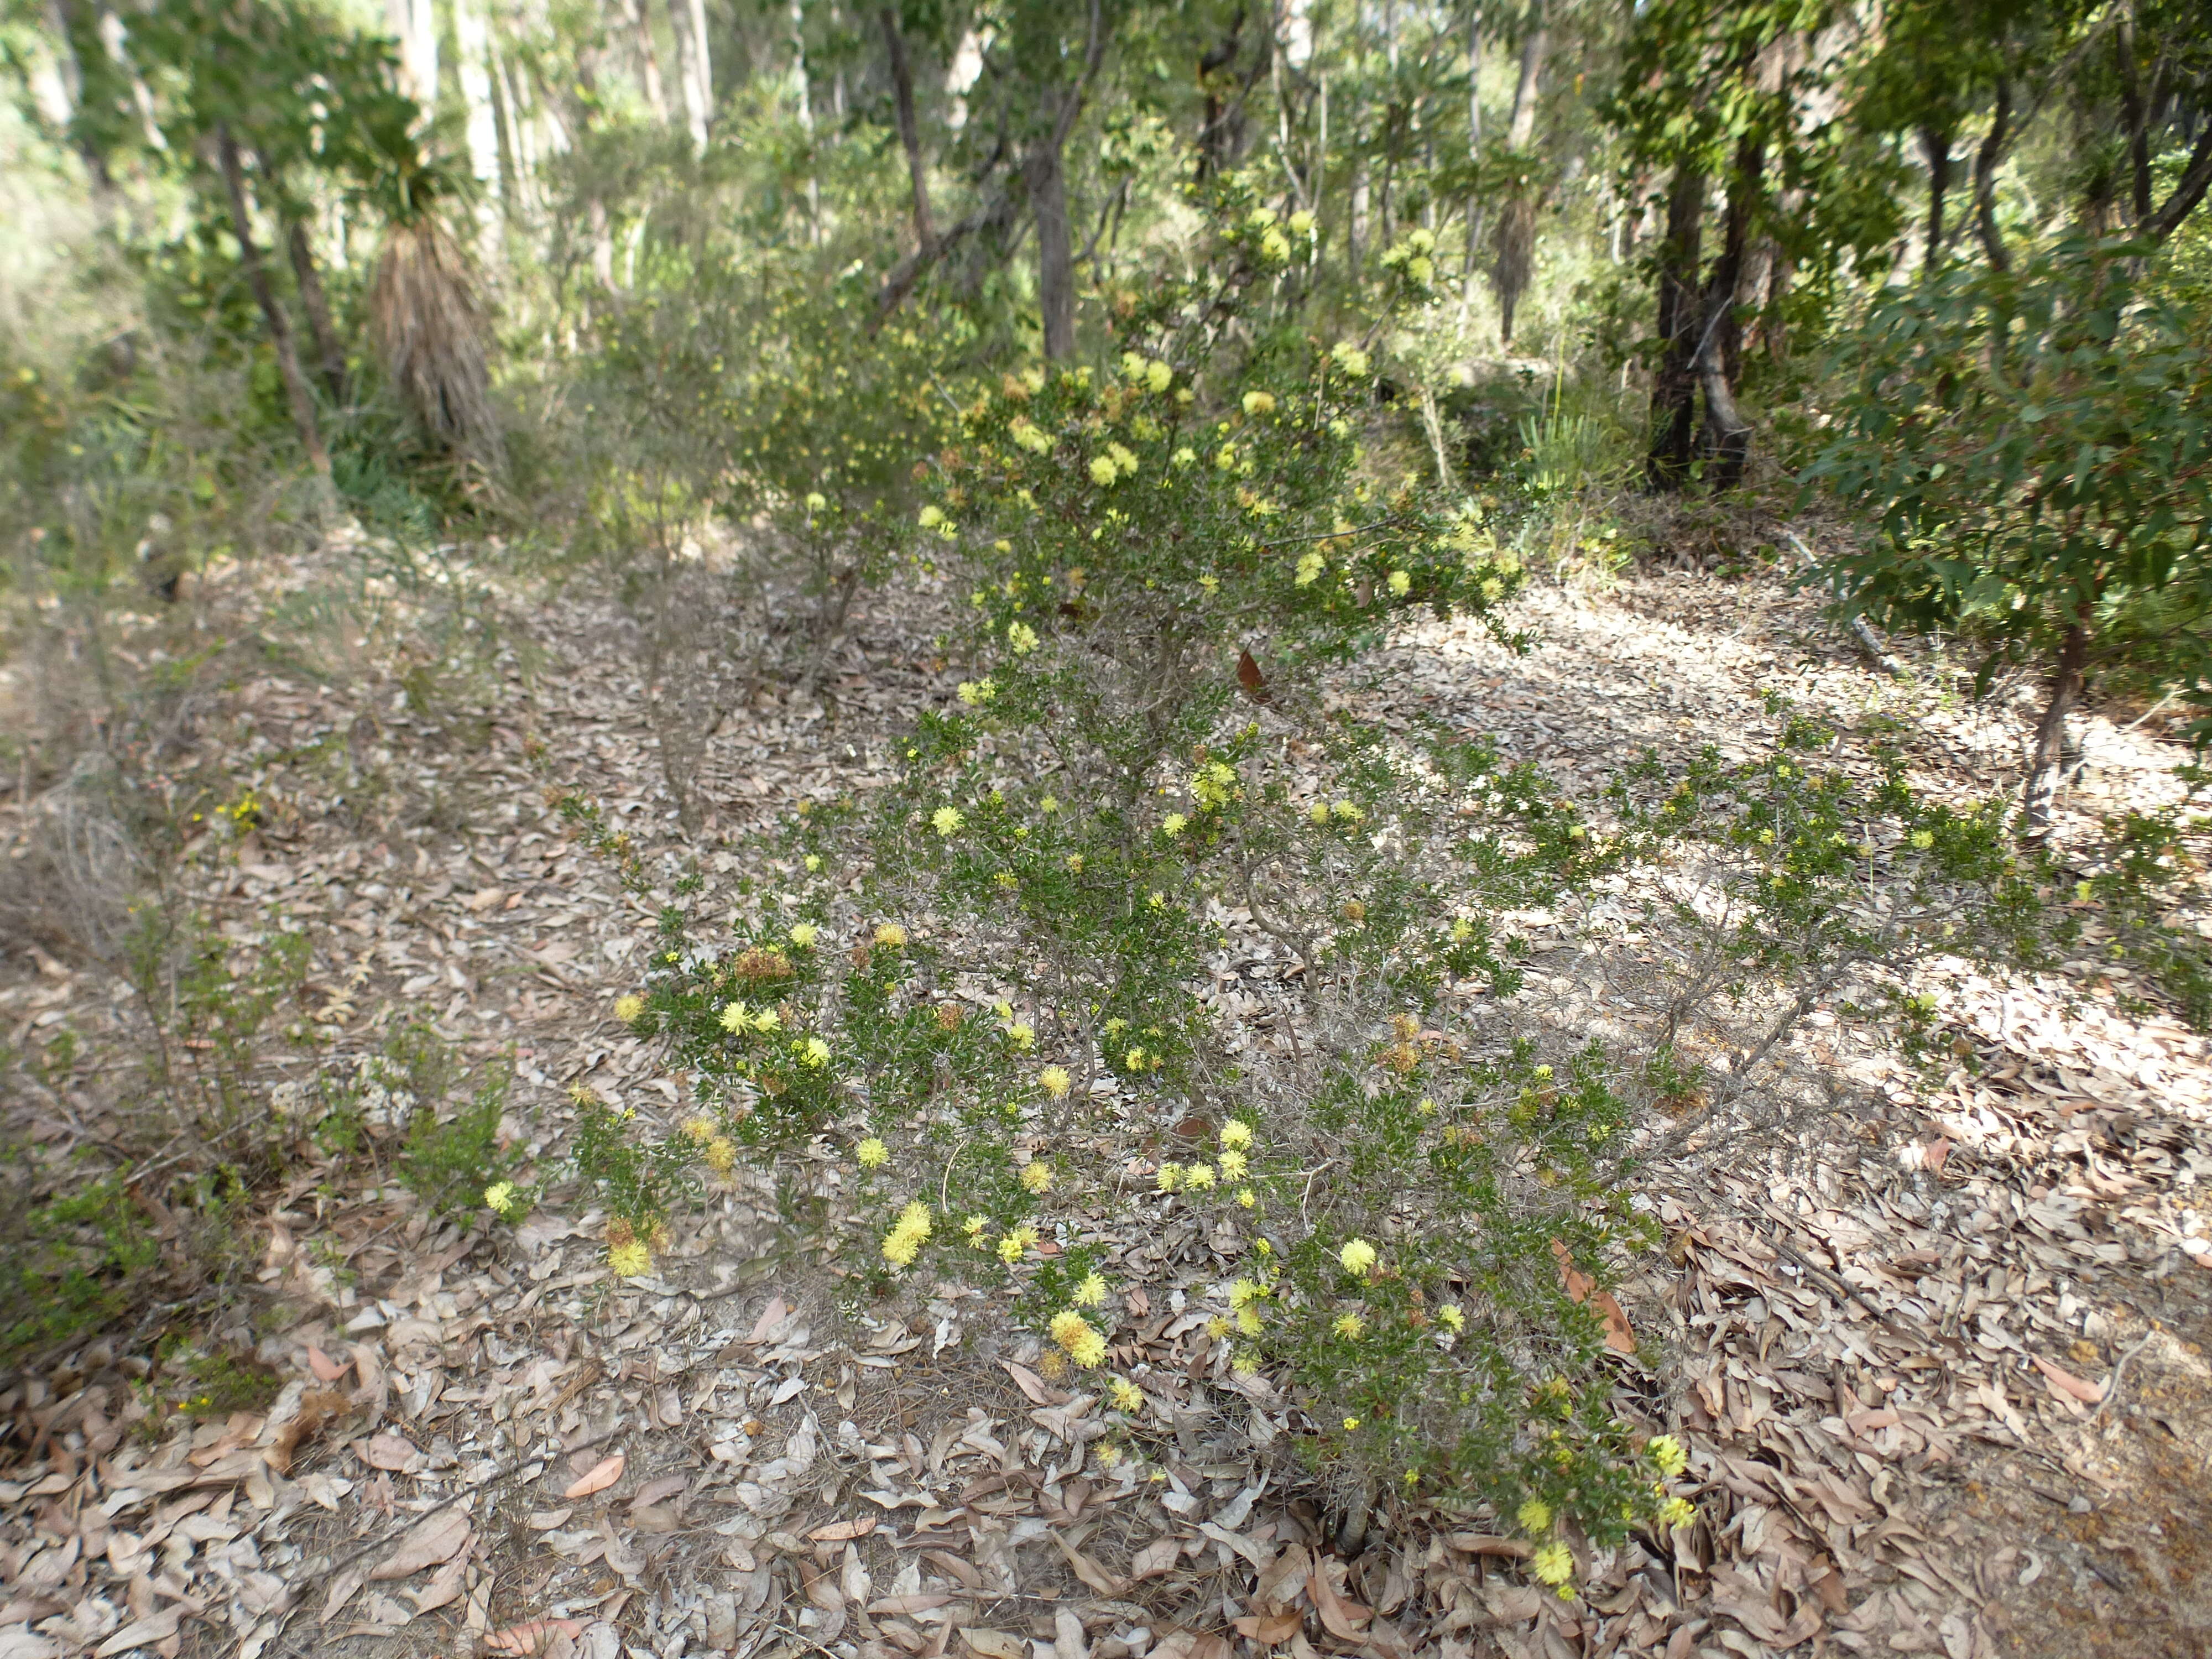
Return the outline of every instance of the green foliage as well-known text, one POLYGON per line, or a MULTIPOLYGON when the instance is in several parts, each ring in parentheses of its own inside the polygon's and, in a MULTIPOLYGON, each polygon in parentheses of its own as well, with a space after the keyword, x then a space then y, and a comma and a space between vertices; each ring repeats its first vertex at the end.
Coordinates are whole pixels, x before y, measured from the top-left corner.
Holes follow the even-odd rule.
POLYGON ((160 1260, 160 1247, 143 1212, 120 1182, 112 1177, 88 1181, 75 1193, 39 1203, 20 1190, 9 1192, 0 1237, 0 1299, 9 1311, 0 1321, 0 1366, 9 1366, 40 1351, 96 1331, 128 1314, 145 1291, 144 1280, 160 1260))
POLYGON ((1853 379, 1832 438, 1807 476, 1880 519, 1880 539, 1834 562, 1832 577, 1845 602, 1896 626, 1963 629, 1990 647, 1984 675, 2001 659, 2050 660, 2070 629, 2087 632, 2091 667, 2112 667, 2130 687, 2201 695, 2207 684, 2208 524, 2212 514, 2212 350, 2203 317, 2136 286, 2129 245, 2075 241, 2055 249, 2033 276, 1960 266, 1886 298, 1848 349, 1853 379))

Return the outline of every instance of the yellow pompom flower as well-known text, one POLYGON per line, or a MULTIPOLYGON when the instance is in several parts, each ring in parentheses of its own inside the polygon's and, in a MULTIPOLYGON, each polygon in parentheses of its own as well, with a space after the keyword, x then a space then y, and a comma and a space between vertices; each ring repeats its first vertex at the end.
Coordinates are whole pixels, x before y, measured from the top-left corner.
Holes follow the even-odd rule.
POLYGON ((1330 810, 1334 817, 1340 821, 1348 823, 1358 823, 1363 821, 1365 815, 1363 809, 1352 801, 1341 799, 1334 803, 1330 810))
POLYGON ((1521 1505, 1516 1514, 1516 1522, 1522 1531, 1534 1534, 1547 1532, 1551 1527, 1553 1516, 1549 1506, 1539 1498, 1530 1498, 1521 1505))
POLYGON ((1186 468, 1194 464, 1197 459, 1196 451, 1188 446, 1182 446, 1175 450, 1170 457, 1171 464, 1178 468, 1186 468))
POLYGON ((1664 1474, 1671 1478, 1680 1476, 1686 1467, 1686 1451, 1676 1437, 1663 1434, 1653 1437, 1646 1444, 1645 1451, 1664 1474))
POLYGON ((958 808, 948 804, 939 808, 933 813, 931 820, 932 825, 942 837, 949 837, 958 831, 964 822, 964 817, 958 808))
POLYGON ((1108 1345, 1103 1334, 1094 1330, 1088 1330, 1069 1350, 1070 1357, 1078 1366, 1091 1370, 1103 1364, 1108 1357, 1108 1345))
POLYGON ((1210 1163, 1192 1164, 1184 1172, 1183 1178, 1186 1188, 1194 1190, 1208 1189, 1214 1186, 1216 1180, 1216 1171, 1210 1163))
POLYGON ((1230 1301, 1233 1310, 1241 1310, 1263 1297, 1266 1293, 1263 1288, 1255 1280, 1240 1279, 1231 1285, 1230 1301))
POLYGON ((750 1029, 751 1013, 741 1000, 727 1004, 721 1012, 720 1021, 722 1029, 732 1033, 741 1033, 750 1029))
POLYGON ((817 514, 824 510, 828 504, 826 497, 819 491, 808 492, 805 499, 805 504, 810 513, 817 514))
POLYGON ((802 1045, 796 1045, 802 1062, 807 1068, 818 1070, 826 1066, 830 1057, 830 1051, 827 1043, 820 1037, 808 1037, 802 1045))
POLYGON ((1231 1118, 1224 1121, 1218 1133, 1218 1142, 1224 1149, 1239 1150, 1249 1148, 1253 1142, 1254 1132, 1249 1123, 1243 1120, 1231 1118))
POLYGON ((1355 1416, 1347 1416, 1342 1421, 1343 1429, 1347 1432, 1355 1431, 1360 1425, 1360 1419, 1355 1416))
POLYGON ((1238 1329, 1247 1336, 1257 1336, 1262 1332, 1263 1326, 1261 1316, 1255 1308, 1247 1307, 1238 1311, 1236 1316, 1236 1323, 1238 1329))
POLYGON ((1041 1160, 1033 1162, 1024 1167, 1019 1176, 1021 1185, 1032 1194, 1042 1194, 1050 1188, 1053 1180, 1053 1172, 1050 1164, 1041 1160))
POLYGON ((683 1133, 696 1144, 703 1145, 714 1136, 716 1127, 712 1120, 701 1115, 687 1120, 680 1126, 683 1133))
POLYGON ((483 1194, 484 1204, 496 1214, 507 1218, 517 1206, 515 1190, 512 1182, 502 1181, 487 1187, 483 1194))
POLYGON ((1437 1314, 1438 1322, 1448 1330, 1455 1334, 1464 1329, 1465 1319, 1463 1312, 1456 1304, 1447 1304, 1439 1309, 1437 1314))
POLYGON ((1161 1164, 1157 1174, 1157 1190, 1164 1194, 1171 1194, 1179 1190, 1182 1182, 1184 1171, 1181 1164, 1170 1162, 1161 1164))
POLYGON ((1264 391, 1255 390, 1244 393, 1242 401, 1243 409, 1248 416, 1262 416, 1273 412, 1276 407, 1276 399, 1272 394, 1264 391))
POLYGON ((1346 1340, 1357 1340, 1364 1334, 1364 1321, 1358 1315, 1348 1313, 1339 1316, 1335 1321, 1334 1327, 1336 1335, 1346 1340))
POLYGON ((1376 1264, 1378 1258, 1375 1247, 1363 1238, 1355 1237, 1342 1246, 1338 1257, 1345 1270, 1355 1275, 1364 1277, 1376 1264))
POLYGON ((637 1278, 651 1273, 653 1264, 651 1251, 642 1241, 634 1238, 610 1247, 608 1255, 609 1269, 619 1278, 637 1278))
POLYGON ((800 948, 811 948, 818 939, 818 928, 814 923, 802 922, 793 926, 789 931, 788 937, 793 945, 800 948))
POLYGON ((718 1136, 708 1143, 703 1155, 706 1162, 718 1175, 727 1175, 735 1165, 738 1150, 735 1143, 726 1137, 718 1136))
POLYGON ((1226 1340, 1231 1334, 1234 1328, 1230 1320, 1216 1315, 1208 1321, 1205 1328, 1210 1339, 1216 1340, 1226 1340))
POLYGON ((1170 365, 1164 362, 1155 360, 1146 365, 1145 377, 1148 390, 1156 394, 1167 391, 1172 380, 1173 372, 1170 365))
POLYGON ((1553 1540, 1538 1547, 1531 1559, 1530 1571, 1539 1581, 1549 1585, 1564 1587, 1572 1577, 1573 1562, 1571 1552, 1564 1542, 1553 1540))
POLYGON ((1934 837, 1932 831, 1924 829, 1913 831, 1909 839, 1912 848, 1924 850, 1932 847, 1934 837))
POLYGON ((1249 1209, 1254 1207, 1256 1202, 1256 1194, 1250 1187, 1238 1188, 1235 1195, 1235 1200, 1240 1206, 1249 1209))
POLYGON ((1106 1344, 1103 1335, 1080 1314, 1069 1310, 1054 1315, 1048 1325, 1049 1334, 1078 1365, 1088 1368, 1102 1364, 1106 1357, 1106 1344))
POLYGON ((1042 1069, 1038 1079, 1040 1085, 1053 1099, 1065 1098, 1072 1085, 1072 1076, 1063 1066, 1050 1064, 1042 1069))
POLYGON ((945 525, 947 520, 942 510, 934 504, 927 504, 919 511, 917 520, 922 529, 936 529, 945 525))
POLYGON ((902 1228, 894 1227, 885 1237, 881 1244, 881 1253, 884 1260, 892 1266, 903 1268, 913 1264, 923 1241, 920 1237, 902 1228))
POLYGON ((1329 820, 1329 809, 1326 802, 1316 801, 1309 807, 1307 815, 1310 822, 1317 826, 1325 825, 1329 820))
POLYGON ((645 1005, 641 997, 633 994, 618 997, 614 1005, 614 1013, 618 1021, 626 1024, 634 1024, 643 1012, 645 1005))
POLYGON ((963 1232, 971 1243, 980 1243, 983 1234, 988 1226, 988 1218, 981 1213, 970 1213, 963 1223, 963 1232))
POLYGON ((881 1139, 871 1136, 858 1143, 854 1150, 856 1160, 863 1169, 872 1170, 880 1167, 889 1160, 889 1149, 881 1139))
POLYGON ((1246 1175, 1248 1161, 1246 1153, 1232 1149, 1221 1151, 1218 1158, 1219 1172, 1223 1178, 1228 1180, 1240 1180, 1246 1175))
POLYGON ((1017 1050, 1025 1052, 1034 1045, 1035 1035, 1033 1028, 1026 1023, 1014 1021, 1006 1028, 1006 1038, 1017 1050))
POLYGON ((1089 1272, 1074 1291, 1072 1298, 1077 1306, 1085 1308, 1095 1308, 1102 1304, 1108 1292, 1108 1285, 1103 1276, 1096 1271, 1089 1272))
POLYGON ((875 945, 889 948, 903 947, 908 942, 908 933, 902 925, 893 922, 879 923, 874 929, 872 937, 875 945))
POLYGON ((1146 1405, 1146 1396, 1138 1386, 1127 1378, 1116 1377, 1109 1389, 1114 1407, 1124 1413, 1139 1412, 1146 1405))
POLYGON ((1009 646, 1016 655, 1024 655, 1036 649, 1040 639, 1034 629, 1018 621, 1009 624, 1007 634, 1009 646))
POLYGON ((1311 585, 1322 574, 1326 562, 1319 551, 1309 550, 1301 556, 1295 570, 1294 585, 1301 587, 1311 585))
POLYGON ((1341 341, 1332 349, 1331 357, 1345 373, 1355 378, 1363 377, 1368 373, 1370 363, 1367 354, 1351 341, 1341 341))
POLYGON ((1409 571, 1401 568, 1391 570, 1386 581, 1389 590, 1394 596, 1403 597, 1408 593, 1411 585, 1411 576, 1409 571))
POLYGON ((1188 819, 1182 813, 1170 813, 1163 818, 1160 827, 1163 833, 1171 838, 1180 836, 1188 826, 1188 819))
POLYGON ((1090 476, 1094 483, 1102 487, 1111 486, 1120 475, 1115 463, 1110 456, 1101 455, 1092 459, 1089 465, 1090 476))
POLYGON ((1668 1500, 1661 1509, 1659 1517, 1662 1524, 1671 1529, 1688 1525, 1695 1520, 1697 1512, 1693 1505, 1682 1498, 1677 1497, 1668 1500))

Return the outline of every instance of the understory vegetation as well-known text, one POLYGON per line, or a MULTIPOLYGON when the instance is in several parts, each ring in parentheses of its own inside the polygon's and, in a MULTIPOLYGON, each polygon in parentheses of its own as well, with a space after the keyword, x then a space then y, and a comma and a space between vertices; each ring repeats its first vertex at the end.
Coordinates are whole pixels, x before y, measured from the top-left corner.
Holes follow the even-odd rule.
POLYGON ((1917 1066, 1942 1052, 1944 995, 1968 975, 2039 976, 2212 1026, 2197 769, 2106 817, 2066 804, 2088 713, 2201 742, 2211 717, 2212 32, 2188 4, 1620 3, 1048 5, 404 6, 404 28, 315 0, 152 0, 0 12, 6 217, 39 229, 0 254, 0 1379, 137 1357, 156 1415, 252 1395, 240 1368, 280 1314, 269 1218, 368 1184, 458 1236, 556 1210, 603 1225, 608 1280, 656 1282, 703 1201, 767 1193, 849 1317, 974 1287, 1110 1413, 1104 1466, 1162 1455, 1114 1248, 1193 1222, 1222 1269, 1201 1300, 1208 1375, 1295 1408, 1297 1466, 1344 1510, 1422 1501, 1517 1537, 1536 1580, 1571 1599, 1581 1549, 1693 1523, 1683 1450, 1643 1393, 1654 1349, 1612 1293, 1665 1239, 1637 1169, 1676 1124, 1778 1083, 1815 1016, 1917 1066), (1534 585, 1592 596, 1655 568, 1817 591, 1836 629, 1937 701, 2027 713, 2017 755, 1963 793, 1929 784, 1910 722, 1771 702, 1770 752, 1693 739, 1579 782, 1441 718, 1376 726, 1350 701, 1394 641, 1453 622, 1520 653, 1534 585), (639 938, 600 1016, 653 1048, 671 1085, 647 1110, 532 1079, 512 1039, 469 1040, 434 1003, 468 985, 466 944, 386 986, 330 971, 332 921, 240 896, 289 828, 278 768, 312 770, 354 842, 356 888, 505 827, 539 795, 621 876, 639 938), (580 596, 617 619, 663 799, 628 818, 577 784, 580 733, 533 729, 508 801, 410 793, 395 746, 484 746, 548 658, 551 608, 580 596), (852 774, 770 823, 714 790, 708 750, 775 701, 816 710, 852 774), (1521 998, 1539 926, 1646 945, 1635 1029, 1564 1037, 1521 998), (889 735, 845 723, 872 607, 896 612, 930 664, 889 735), (239 723, 260 684, 342 689, 362 714, 283 748, 239 723))

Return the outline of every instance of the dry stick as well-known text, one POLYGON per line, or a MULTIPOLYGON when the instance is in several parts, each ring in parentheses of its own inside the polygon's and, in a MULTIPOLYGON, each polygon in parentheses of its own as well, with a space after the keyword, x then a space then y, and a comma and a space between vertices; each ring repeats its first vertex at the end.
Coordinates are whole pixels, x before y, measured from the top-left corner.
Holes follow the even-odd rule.
POLYGON ((2089 1419, 2093 1426, 2099 1421, 2118 1396, 2127 1365, 2160 1333, 2154 1328, 2120 1356, 2106 1386, 2104 1395, 2089 1419))

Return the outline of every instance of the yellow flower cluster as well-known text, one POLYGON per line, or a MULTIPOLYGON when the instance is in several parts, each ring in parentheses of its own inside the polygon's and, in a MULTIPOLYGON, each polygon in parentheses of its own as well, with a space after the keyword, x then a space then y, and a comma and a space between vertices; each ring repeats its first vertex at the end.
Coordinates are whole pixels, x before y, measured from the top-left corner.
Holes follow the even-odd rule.
POLYGON ((1374 1267, 1378 1259, 1377 1253, 1372 1244, 1360 1237, 1354 1237, 1344 1245, 1339 1254, 1340 1261, 1346 1271, 1356 1276, 1364 1277, 1374 1267))
POLYGON ((1009 624, 1007 630, 1008 645, 1015 655, 1024 655, 1036 649, 1040 641, 1035 629, 1018 621, 1009 624))
POLYGON ((1192 776, 1190 789, 1194 799, 1201 811, 1214 811, 1224 806, 1241 794, 1240 781, 1235 768, 1224 762, 1217 759, 1206 762, 1192 776))
POLYGON ((752 1011, 740 999, 726 1005, 720 1014, 720 1022, 723 1030, 733 1035, 753 1031, 765 1034, 775 1031, 781 1025, 780 1017, 772 1007, 752 1011))
POLYGON ((513 1182, 502 1181, 487 1187, 483 1194, 484 1203, 492 1212, 503 1218, 510 1218, 520 1206, 513 1182))
POLYGON ((634 1237, 610 1246, 608 1257, 610 1270, 619 1278, 642 1278, 651 1272, 653 1264, 651 1251, 644 1242, 634 1237))
POLYGON ((872 1136, 860 1141, 854 1149, 855 1158, 862 1169, 870 1170, 879 1168, 888 1161, 889 1151, 884 1142, 878 1138, 872 1136))
POLYGON ((1065 1098, 1072 1085, 1072 1075, 1063 1067, 1057 1065, 1048 1065, 1039 1074, 1039 1083, 1048 1094, 1055 1100, 1065 1098))
POLYGON ((1573 1559, 1568 1547, 1560 1540, 1553 1540, 1539 1547, 1531 1558, 1530 1568, 1533 1574, 1540 1582, 1556 1587, 1562 1599, 1569 1599, 1572 1594, 1571 1582, 1573 1572, 1573 1559))
POLYGON ((1125 1413, 1134 1413, 1141 1410, 1146 1403, 1146 1397, 1140 1389, 1130 1380, 1117 1376, 1110 1386, 1110 1398, 1115 1408, 1125 1413))
POLYGON ((618 997, 614 1005, 614 1014, 617 1020, 625 1024, 635 1024, 643 1012, 645 1005, 641 997, 633 994, 618 997))
POLYGON ((1054 446, 1054 440, 1025 416, 1017 416, 1009 426, 1008 434, 1017 446, 1035 454, 1042 455, 1049 453, 1054 446))
POLYGON ((1078 1365, 1091 1369, 1104 1363, 1108 1348, 1103 1336, 1081 1314, 1070 1310, 1054 1315, 1048 1326, 1051 1336, 1078 1365))
POLYGON ((819 1070, 826 1066, 830 1057, 830 1051, 827 1042, 816 1036, 793 1043, 792 1047, 802 1064, 810 1069, 819 1070))
POLYGON ((964 822, 964 817, 958 808, 949 804, 939 807, 932 814, 931 823, 941 837, 949 837, 957 832, 964 822))
POLYGON ((909 1202, 882 1243, 881 1252, 886 1262, 902 1268, 911 1265, 931 1231, 931 1213, 927 1204, 918 1200, 909 1202))
POLYGON ((887 948, 903 947, 908 942, 908 933, 902 925, 894 922, 883 922, 875 927, 872 935, 874 945, 887 948))
POLYGON ((1049 1164, 1039 1159, 1030 1163, 1022 1169, 1019 1178, 1021 1186, 1032 1194, 1041 1195, 1050 1188, 1054 1177, 1053 1170, 1049 1164))
POLYGON ((799 948, 812 948, 818 938, 818 928, 814 923, 802 922, 793 926, 789 931, 788 937, 792 944, 799 948))
POLYGON ((957 696, 962 703, 969 707, 981 707, 992 702, 997 694, 997 688, 992 678, 987 677, 979 681, 960 683, 957 688, 957 696))
POLYGON ((1680 1476, 1686 1467, 1686 1451, 1679 1440, 1672 1436, 1664 1434, 1653 1437, 1647 1443, 1644 1449, 1665 1476, 1671 1478, 1680 1476))
POLYGON ((1087 1273, 1073 1294, 1073 1299, 1077 1306, 1084 1308, 1095 1308, 1102 1304, 1108 1291, 1108 1285, 1103 1276, 1094 1270, 1087 1273))

